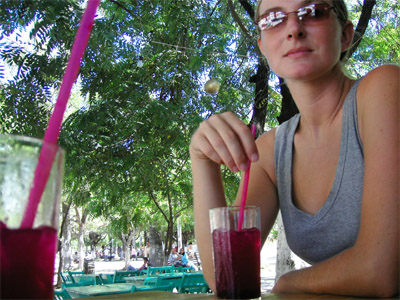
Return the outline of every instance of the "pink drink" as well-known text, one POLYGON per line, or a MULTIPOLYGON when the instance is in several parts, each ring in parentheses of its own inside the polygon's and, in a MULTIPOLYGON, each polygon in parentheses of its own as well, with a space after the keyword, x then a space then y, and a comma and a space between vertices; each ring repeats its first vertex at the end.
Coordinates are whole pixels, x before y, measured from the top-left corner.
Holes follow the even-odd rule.
POLYGON ((45 226, 33 229, 8 229, 4 223, 0 222, 0 260, 1 266, 0 285, 1 289, 0 294, 2 299, 53 299, 53 291, 54 259, 57 247, 57 231, 53 228, 45 226))
POLYGON ((253 228, 245 229, 239 232, 234 230, 226 231, 215 229, 212 234, 213 240, 214 257, 216 282, 217 296, 221 298, 240 299, 247 299, 260 297, 260 253, 261 247, 260 230, 254 227, 253 228))

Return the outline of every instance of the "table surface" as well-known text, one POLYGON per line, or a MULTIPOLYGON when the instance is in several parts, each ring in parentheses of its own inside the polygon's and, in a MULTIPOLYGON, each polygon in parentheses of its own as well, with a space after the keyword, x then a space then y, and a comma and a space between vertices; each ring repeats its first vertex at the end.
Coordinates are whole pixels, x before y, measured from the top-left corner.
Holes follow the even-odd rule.
MULTIPOLYGON (((112 295, 93 297, 88 297, 83 299, 103 300, 108 299, 113 300, 111 299, 130 300, 130 299, 137 300, 151 300, 155 299, 168 300, 184 299, 203 300, 215 300, 219 299, 213 294, 183 294, 167 292, 155 291, 150 291, 148 292, 139 292, 124 294, 112 295)), ((304 300, 313 299, 311 300, 322 299, 377 299, 375 298, 360 298, 344 296, 329 295, 311 294, 266 294, 257 299, 266 300, 294 300, 299 299, 304 300)))
POLYGON ((116 283, 114 284, 97 285, 85 286, 81 286, 67 287, 66 289, 71 295, 72 296, 77 295, 81 296, 85 296, 108 295, 124 293, 129 293, 131 289, 134 284, 130 283, 116 283))
POLYGON ((80 274, 76 275, 73 275, 74 280, 77 282, 84 281, 90 279, 100 278, 100 274, 80 274))
MULTIPOLYGON (((161 277, 167 279, 171 279, 182 278, 184 274, 183 272, 179 272, 175 273, 166 273, 150 275, 151 276, 146 275, 126 277, 123 277, 123 281, 124 280, 128 282, 143 281, 148 277, 150 278, 154 278, 161 277)), ((190 274, 189 272, 188 274, 190 274)))
POLYGON ((146 280, 147 275, 143 275, 145 276, 137 276, 125 277, 121 278, 127 282, 135 282, 139 281, 144 282, 145 278, 146 280))

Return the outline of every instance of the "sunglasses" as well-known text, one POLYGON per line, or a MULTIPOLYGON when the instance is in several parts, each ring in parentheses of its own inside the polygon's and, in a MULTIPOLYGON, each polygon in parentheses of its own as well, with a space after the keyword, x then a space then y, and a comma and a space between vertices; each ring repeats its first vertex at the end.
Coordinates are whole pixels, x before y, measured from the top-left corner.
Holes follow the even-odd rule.
POLYGON ((312 23, 327 19, 332 8, 335 12, 335 8, 330 6, 328 3, 315 3, 300 8, 296 11, 286 13, 282 11, 272 11, 265 14, 260 17, 257 23, 258 26, 261 31, 276 28, 287 20, 290 14, 297 14, 298 19, 304 23, 312 23))

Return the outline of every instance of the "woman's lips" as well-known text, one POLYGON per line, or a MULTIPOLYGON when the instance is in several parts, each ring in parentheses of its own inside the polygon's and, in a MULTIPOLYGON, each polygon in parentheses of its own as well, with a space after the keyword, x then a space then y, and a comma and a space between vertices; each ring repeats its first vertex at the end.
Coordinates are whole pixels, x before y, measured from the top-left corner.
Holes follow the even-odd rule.
POLYGON ((313 51, 308 48, 302 47, 298 47, 300 48, 295 48, 288 51, 285 55, 285 57, 295 58, 300 57, 307 55, 311 52, 313 51))

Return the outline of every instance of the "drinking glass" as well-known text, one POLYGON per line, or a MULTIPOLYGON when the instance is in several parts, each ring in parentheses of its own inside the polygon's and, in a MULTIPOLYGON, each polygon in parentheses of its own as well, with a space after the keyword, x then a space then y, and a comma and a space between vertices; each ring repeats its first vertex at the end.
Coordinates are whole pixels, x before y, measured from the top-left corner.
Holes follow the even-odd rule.
POLYGON ((53 144, 45 145, 56 152, 51 171, 37 210, 32 228, 20 228, 25 213, 40 151, 44 144, 41 140, 27 137, 8 135, 0 135, 0 270, 0 294, 2 299, 53 299, 54 290, 53 285, 55 258, 57 247, 57 233, 60 201, 64 164, 64 151, 58 146, 53 144))
POLYGON ((238 223, 240 211, 240 207, 232 206, 216 208, 210 210, 210 222, 212 238, 215 275, 217 295, 219 298, 236 299, 249 299, 261 297, 260 266, 261 237, 260 228, 260 212, 258 207, 252 206, 246 206, 244 212, 243 224, 241 230, 238 229, 238 223))

